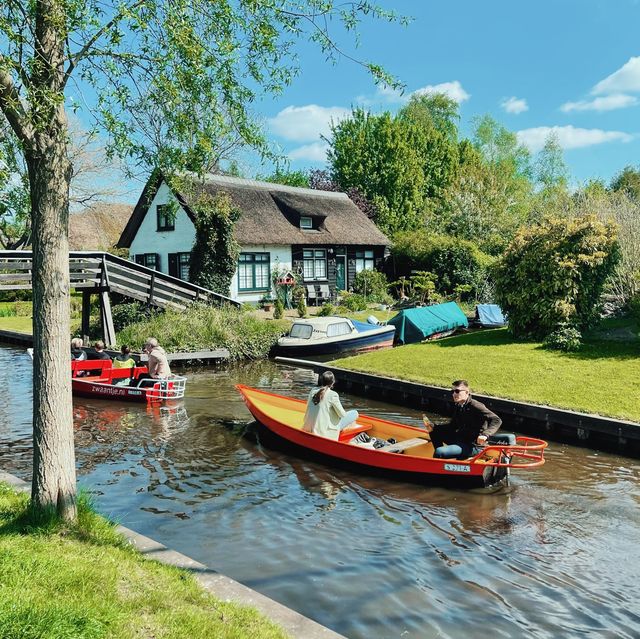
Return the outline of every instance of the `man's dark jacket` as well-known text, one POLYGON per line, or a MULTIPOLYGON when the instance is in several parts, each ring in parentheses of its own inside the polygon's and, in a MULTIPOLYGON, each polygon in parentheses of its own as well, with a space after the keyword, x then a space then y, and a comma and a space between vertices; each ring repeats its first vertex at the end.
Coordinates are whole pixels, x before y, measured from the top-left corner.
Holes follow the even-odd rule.
POLYGON ((482 403, 470 397, 463 405, 456 404, 451 422, 447 425, 436 427, 438 437, 448 444, 470 445, 475 443, 479 435, 484 435, 488 437, 496 433, 502 424, 502 420, 482 403))

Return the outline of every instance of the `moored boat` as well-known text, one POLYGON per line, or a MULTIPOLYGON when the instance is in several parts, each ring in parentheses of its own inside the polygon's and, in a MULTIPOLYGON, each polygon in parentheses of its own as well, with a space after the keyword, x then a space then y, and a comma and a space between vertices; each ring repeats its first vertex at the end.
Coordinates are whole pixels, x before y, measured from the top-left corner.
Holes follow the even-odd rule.
POLYGON ((303 431, 302 426, 306 405, 305 401, 271 393, 242 385, 236 385, 250 412, 257 421, 277 437, 295 446, 322 456, 349 463, 367 470, 381 470, 396 474, 401 478, 417 480, 449 479, 475 486, 488 486, 505 481, 511 469, 531 469, 544 464, 544 453, 547 443, 539 439, 510 435, 497 436, 475 456, 465 460, 433 458, 434 450, 426 430, 366 415, 360 415, 356 424, 342 431, 337 441, 303 431), (365 447, 352 439, 362 432, 384 443, 380 448, 365 447))
POLYGON ((173 375, 166 379, 139 379, 141 375, 148 372, 146 366, 136 366, 132 368, 113 368, 111 360, 75 360, 71 362, 72 384, 72 394, 80 396, 124 401, 147 402, 158 402, 183 398, 187 381, 185 377, 173 375))
POLYGON ((296 320, 287 335, 279 339, 276 350, 279 355, 291 357, 335 354, 345 352, 360 352, 390 347, 393 345, 395 330, 394 326, 360 322, 341 317, 328 316, 296 320))

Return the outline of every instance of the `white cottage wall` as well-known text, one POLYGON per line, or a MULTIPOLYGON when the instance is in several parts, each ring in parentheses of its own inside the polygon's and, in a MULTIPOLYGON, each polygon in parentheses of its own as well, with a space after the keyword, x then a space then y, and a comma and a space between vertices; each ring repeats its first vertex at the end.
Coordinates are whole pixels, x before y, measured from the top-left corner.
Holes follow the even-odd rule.
POLYGON ((177 202, 169 187, 163 182, 156 193, 140 226, 130 246, 130 256, 148 253, 157 253, 160 257, 159 270, 168 274, 169 260, 168 255, 172 253, 191 252, 195 238, 195 227, 184 210, 178 203, 178 210, 176 214, 174 231, 157 231, 157 206, 173 202, 177 202))

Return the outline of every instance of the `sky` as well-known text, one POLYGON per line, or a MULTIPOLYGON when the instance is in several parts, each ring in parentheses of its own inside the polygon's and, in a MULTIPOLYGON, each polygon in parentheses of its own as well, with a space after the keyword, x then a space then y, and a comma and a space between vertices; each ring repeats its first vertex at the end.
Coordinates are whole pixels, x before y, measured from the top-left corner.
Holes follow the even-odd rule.
MULTIPOLYGON (((466 0, 443 2, 428 0, 378 0, 379 5, 414 19, 407 27, 366 18, 360 28, 360 46, 356 48, 352 39, 337 31, 337 38, 344 50, 359 59, 378 63, 405 84, 405 94, 375 85, 365 68, 344 57, 332 66, 312 43, 304 42, 298 48, 302 72, 280 97, 263 99, 255 105, 255 113, 263 122, 270 138, 290 160, 290 169, 324 168, 326 145, 320 136, 329 134, 330 122, 347 116, 353 107, 364 107, 376 113, 384 111, 397 112, 413 92, 444 91, 458 102, 460 109, 460 130, 463 137, 472 135, 474 117, 490 114, 535 153, 553 130, 565 152, 565 159, 575 186, 597 177, 607 182, 626 165, 640 166, 640 0, 538 0, 531 2, 496 0, 466 0)), ((244 170, 269 172, 250 163, 244 170)))

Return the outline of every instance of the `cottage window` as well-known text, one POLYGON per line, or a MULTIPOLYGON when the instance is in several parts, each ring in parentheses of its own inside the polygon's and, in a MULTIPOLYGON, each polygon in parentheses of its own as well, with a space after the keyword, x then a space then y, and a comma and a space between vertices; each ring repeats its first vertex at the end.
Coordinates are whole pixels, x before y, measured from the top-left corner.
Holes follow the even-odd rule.
POLYGON ((375 266, 374 255, 374 250, 361 250, 360 251, 356 251, 355 255, 356 273, 360 272, 364 270, 374 270, 375 266))
POLYGON ((160 258, 159 254, 153 253, 149 253, 145 254, 137 254, 135 257, 135 262, 146 267, 151 269, 160 270, 160 258))
POLYGON ((168 256, 168 269, 169 275, 188 281, 189 281, 189 269, 191 253, 189 252, 184 252, 180 253, 170 253, 168 256))
POLYGON ((270 253, 242 253, 239 257, 238 271, 239 285, 239 291, 260 291, 270 289, 270 253))
POLYGON ((303 268, 304 280, 312 280, 327 279, 327 266, 326 249, 308 249, 303 251, 303 268))
POLYGON ((303 229, 312 229, 313 227, 313 222, 311 217, 301 217, 300 220, 300 228, 303 229))
POLYGON ((157 213, 157 231, 175 231, 175 218, 169 209, 168 205, 157 205, 156 209, 157 213))

